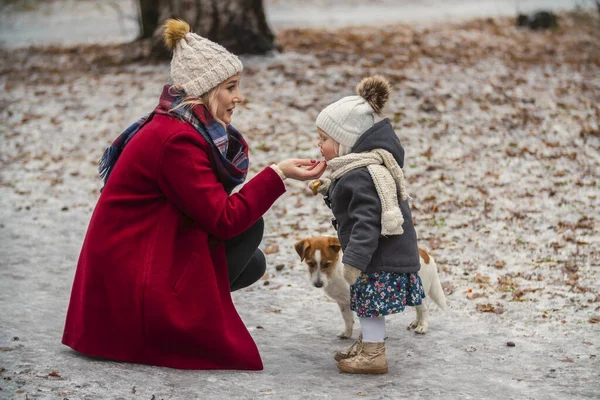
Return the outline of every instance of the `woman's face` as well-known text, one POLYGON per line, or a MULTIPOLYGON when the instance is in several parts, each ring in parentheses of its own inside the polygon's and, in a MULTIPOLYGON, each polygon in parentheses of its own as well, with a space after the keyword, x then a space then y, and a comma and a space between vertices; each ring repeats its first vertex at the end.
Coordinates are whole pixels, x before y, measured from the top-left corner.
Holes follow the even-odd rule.
POLYGON ((218 120, 222 121, 226 125, 230 125, 235 106, 243 101, 239 86, 241 78, 240 74, 236 74, 218 86, 216 90, 216 93, 213 99, 214 103, 210 108, 215 111, 213 116, 218 120))
POLYGON ((336 157, 337 157, 336 143, 322 130, 318 127, 317 130, 319 137, 318 145, 320 149, 321 155, 325 158, 326 162, 336 157))

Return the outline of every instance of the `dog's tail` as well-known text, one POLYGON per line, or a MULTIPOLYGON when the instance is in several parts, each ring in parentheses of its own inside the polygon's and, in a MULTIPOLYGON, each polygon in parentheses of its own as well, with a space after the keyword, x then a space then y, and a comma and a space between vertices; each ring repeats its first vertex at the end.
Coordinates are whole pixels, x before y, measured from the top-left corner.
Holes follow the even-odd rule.
POLYGON ((447 306, 445 297, 444 293, 439 277, 436 263, 434 259, 429 255, 429 263, 423 264, 421 266, 421 271, 418 273, 422 276, 428 274, 425 280, 427 283, 423 285, 427 296, 432 299, 435 304, 439 306, 442 310, 446 310, 447 306))

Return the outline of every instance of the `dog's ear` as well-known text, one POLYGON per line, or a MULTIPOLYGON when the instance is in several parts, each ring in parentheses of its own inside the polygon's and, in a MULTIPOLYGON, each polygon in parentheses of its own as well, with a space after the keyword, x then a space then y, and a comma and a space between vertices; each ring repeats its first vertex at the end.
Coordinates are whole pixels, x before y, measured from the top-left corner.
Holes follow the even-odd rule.
POLYGON ((339 241, 338 238, 334 237, 330 237, 329 240, 329 247, 334 251, 337 253, 338 252, 341 250, 341 246, 339 241))
POLYGON ((302 239, 295 243, 295 249, 301 259, 303 262, 306 254, 306 252, 310 247, 310 242, 306 239, 302 239))

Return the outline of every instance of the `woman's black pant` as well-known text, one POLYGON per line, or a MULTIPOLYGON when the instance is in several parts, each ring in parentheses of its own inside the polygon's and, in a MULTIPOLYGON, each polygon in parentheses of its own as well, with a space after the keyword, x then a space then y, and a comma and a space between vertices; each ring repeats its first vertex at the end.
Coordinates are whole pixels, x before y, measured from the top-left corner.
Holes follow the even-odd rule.
POLYGON ((232 292, 246 287, 259 280, 264 274, 266 270, 266 260, 264 254, 258 247, 262 240, 264 229, 264 222, 262 218, 248 229, 239 235, 230 239, 225 242, 227 263, 228 267, 230 286, 232 292))

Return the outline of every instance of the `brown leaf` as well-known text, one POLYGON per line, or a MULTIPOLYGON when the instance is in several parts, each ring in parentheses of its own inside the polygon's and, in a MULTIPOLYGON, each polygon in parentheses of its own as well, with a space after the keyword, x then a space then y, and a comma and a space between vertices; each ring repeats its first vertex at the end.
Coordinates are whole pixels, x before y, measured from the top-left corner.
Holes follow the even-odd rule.
POLYGON ((476 307, 477 311, 482 312, 489 312, 498 314, 502 314, 504 313, 504 309, 502 306, 498 306, 500 305, 495 306, 489 303, 484 303, 486 304, 478 304, 476 307))
POLYGON ((269 245, 271 246, 267 246, 264 251, 265 254, 273 254, 279 252, 279 248, 278 245, 269 245))
POLYGON ((588 299, 588 303, 600 302, 600 294, 597 294, 595 298, 593 299, 588 299))
POLYGON ((595 324, 600 323, 600 317, 598 316, 593 316, 595 317, 591 317, 588 321, 590 323, 595 324))
POLYGON ((561 359, 558 361, 565 362, 574 362, 574 360, 572 358, 568 357, 564 358, 566 359, 561 359))
POLYGON ((275 276, 268 273, 265 273, 261 278, 261 280, 266 280, 273 276, 275 276))
POLYGON ((429 160, 431 160, 432 154, 432 148, 431 146, 424 152, 420 154, 425 157, 429 160))
POLYGON ((474 294, 467 295, 467 297, 469 300, 473 300, 482 297, 488 297, 485 294, 481 293, 472 293, 474 294))
POLYGON ((52 372, 47 375, 50 377, 61 377, 61 376, 58 371, 54 370, 52 372))
POLYGON ((506 264, 506 261, 500 260, 496 260, 494 264, 494 267, 498 269, 502 269, 506 264))
POLYGON ((436 237, 429 239, 429 246, 430 250, 434 250, 439 249, 442 243, 442 241, 440 238, 436 237))
POLYGON ((474 278, 474 281, 478 283, 489 284, 490 282, 490 277, 481 275, 482 274, 477 273, 474 278))

